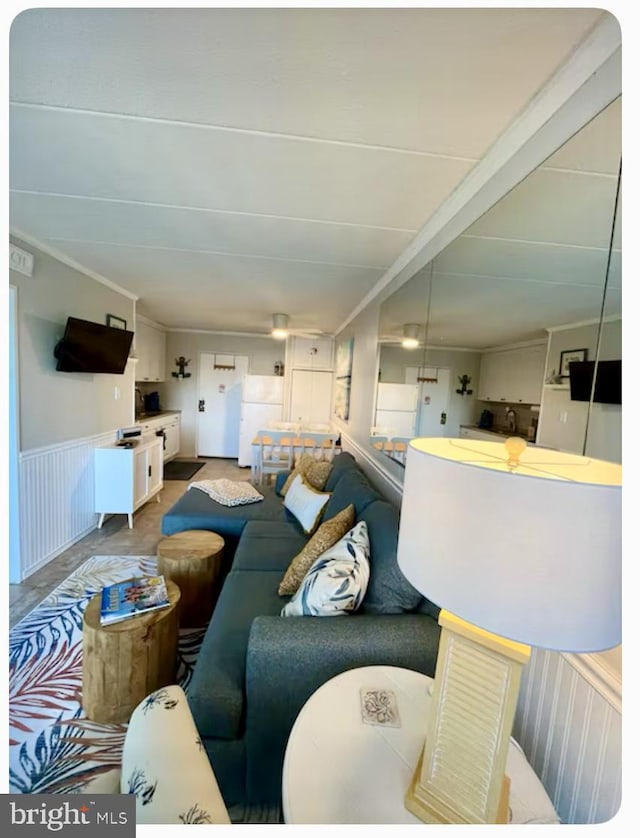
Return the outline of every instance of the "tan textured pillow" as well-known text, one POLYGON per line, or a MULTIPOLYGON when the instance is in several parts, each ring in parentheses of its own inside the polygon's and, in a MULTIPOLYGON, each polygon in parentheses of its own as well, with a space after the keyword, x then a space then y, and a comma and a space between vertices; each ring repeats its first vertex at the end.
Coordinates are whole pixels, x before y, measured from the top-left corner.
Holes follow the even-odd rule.
POLYGON ((330 519, 322 523, 299 554, 293 558, 277 590, 280 595, 288 595, 295 594, 307 572, 313 563, 321 554, 334 545, 353 527, 355 514, 354 505, 350 505, 330 519))
POLYGON ((302 475, 308 484, 318 491, 322 491, 331 470, 332 464, 328 461, 318 461, 310 454, 306 453, 301 456, 293 470, 285 482, 280 490, 280 495, 285 496, 293 481, 298 474, 302 475))

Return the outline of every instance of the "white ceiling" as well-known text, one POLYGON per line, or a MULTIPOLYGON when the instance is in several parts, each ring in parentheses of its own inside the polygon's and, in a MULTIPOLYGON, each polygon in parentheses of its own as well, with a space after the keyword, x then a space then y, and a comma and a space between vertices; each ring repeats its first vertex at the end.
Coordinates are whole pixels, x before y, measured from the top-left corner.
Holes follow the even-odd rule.
POLYGON ((606 279, 605 316, 621 315, 621 224, 614 217, 621 150, 621 99, 617 99, 503 198, 382 305, 380 325, 382 341, 398 342, 408 321, 421 323, 420 338, 433 346, 458 346, 479 349, 545 337, 547 329, 598 319, 602 310, 606 279), (609 244, 613 232, 613 245, 609 262, 609 244))
MULTIPOLYGON (((169 328, 268 332, 273 311, 289 312, 293 326, 334 332, 410 244, 416 234, 604 14, 598 9, 263 8, 165 9, 29 9, 15 19, 10 34, 10 227, 138 296, 138 311, 169 328)), ((515 212, 508 211, 499 224, 511 223, 507 237, 519 238, 515 212)), ((591 173, 601 162, 586 150, 578 164, 591 173)), ((481 218, 476 233, 496 237, 498 228, 485 229, 481 218)), ((501 255, 505 266, 516 256, 505 246, 501 255)))

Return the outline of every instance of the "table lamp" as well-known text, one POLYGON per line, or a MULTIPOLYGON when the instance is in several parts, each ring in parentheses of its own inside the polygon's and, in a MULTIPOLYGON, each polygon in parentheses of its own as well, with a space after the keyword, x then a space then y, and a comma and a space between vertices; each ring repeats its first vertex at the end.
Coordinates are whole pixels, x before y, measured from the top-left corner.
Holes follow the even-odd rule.
POLYGON ((521 438, 508 438, 506 443, 444 438, 417 438, 410 442, 406 463, 398 547, 398 563, 406 578, 440 609, 441 635, 425 744, 405 800, 406 807, 421 820, 430 823, 498 823, 507 821, 509 784, 505 769, 522 670, 533 646, 559 651, 590 652, 612 648, 621 642, 621 466, 600 460, 526 445, 521 438))

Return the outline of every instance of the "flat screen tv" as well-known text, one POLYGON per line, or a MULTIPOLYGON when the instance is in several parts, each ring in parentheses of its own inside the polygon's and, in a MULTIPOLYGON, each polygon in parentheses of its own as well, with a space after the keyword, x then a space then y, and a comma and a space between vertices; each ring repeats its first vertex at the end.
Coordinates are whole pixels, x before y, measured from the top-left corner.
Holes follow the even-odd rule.
POLYGON ((120 374, 124 372, 133 338, 133 332, 84 320, 74 317, 68 317, 64 335, 54 348, 54 355, 57 360, 56 370, 63 372, 100 373, 120 374))
MULTIPOLYGON (((621 367, 621 360, 607 360, 598 362, 598 368, 593 399, 595 403, 612 404, 622 404, 621 367)), ((590 401, 591 393, 595 364, 594 360, 569 363, 570 395, 572 401, 590 401)))

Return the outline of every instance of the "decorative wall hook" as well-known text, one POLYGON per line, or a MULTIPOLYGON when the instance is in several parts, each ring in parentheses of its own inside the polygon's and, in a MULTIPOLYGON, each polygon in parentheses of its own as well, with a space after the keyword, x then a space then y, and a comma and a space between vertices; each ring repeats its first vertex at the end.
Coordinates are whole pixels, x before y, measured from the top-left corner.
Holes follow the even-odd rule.
POLYGON ((175 359, 175 363, 178 368, 178 371, 173 371, 172 376, 176 378, 186 378, 191 377, 191 373, 185 372, 186 366, 190 363, 191 359, 187 359, 183 356, 179 356, 181 357, 175 359))
POLYGON ((461 385, 461 389, 456 389, 456 393, 462 395, 473 395, 473 390, 468 389, 468 385, 471 381, 471 377, 466 374, 457 377, 461 385))

